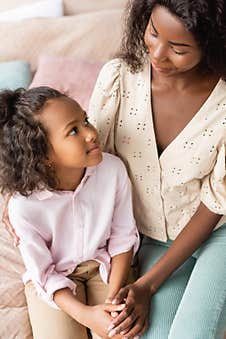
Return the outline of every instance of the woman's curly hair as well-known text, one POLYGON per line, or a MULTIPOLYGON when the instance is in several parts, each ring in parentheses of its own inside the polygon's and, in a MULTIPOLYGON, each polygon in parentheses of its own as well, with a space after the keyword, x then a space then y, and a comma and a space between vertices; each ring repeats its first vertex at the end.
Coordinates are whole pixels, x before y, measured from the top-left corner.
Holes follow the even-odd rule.
POLYGON ((36 190, 42 188, 55 189, 57 184, 57 180, 53 169, 46 164, 46 160, 48 157, 49 143, 48 145, 47 133, 38 118, 41 113, 44 106, 49 99, 58 98, 64 95, 56 90, 46 87, 36 87, 28 90, 21 88, 14 91, 8 90, 4 90, 0 92, 0 188, 2 193, 17 193, 27 196, 36 190))
POLYGON ((135 0, 130 0, 128 2, 125 14, 124 33, 119 54, 118 54, 127 64, 130 68, 132 72, 137 72, 142 69, 145 60, 148 52, 144 42, 144 34, 152 11, 156 5, 160 5, 166 7, 173 15, 177 16, 185 26, 187 30, 191 32, 201 48, 203 59, 200 65, 203 71, 213 73, 226 78, 226 0, 135 0))

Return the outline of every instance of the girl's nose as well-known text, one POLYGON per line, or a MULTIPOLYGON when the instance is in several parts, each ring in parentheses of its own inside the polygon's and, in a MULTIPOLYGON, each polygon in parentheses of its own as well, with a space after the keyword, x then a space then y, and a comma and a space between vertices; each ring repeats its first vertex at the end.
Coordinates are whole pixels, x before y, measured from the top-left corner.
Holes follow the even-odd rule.
POLYGON ((85 137, 85 141, 88 142, 94 142, 96 140, 97 136, 97 135, 96 131, 92 130, 94 131, 89 130, 91 131, 88 131, 85 137))

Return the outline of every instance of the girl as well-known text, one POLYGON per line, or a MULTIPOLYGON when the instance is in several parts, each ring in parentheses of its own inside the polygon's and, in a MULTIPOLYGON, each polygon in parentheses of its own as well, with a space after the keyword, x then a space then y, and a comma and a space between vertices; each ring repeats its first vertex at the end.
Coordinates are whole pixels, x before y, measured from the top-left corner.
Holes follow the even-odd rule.
POLYGON ((127 165, 133 185, 135 208, 135 215, 139 229, 144 238, 139 255, 141 277, 134 283, 122 289, 113 302, 117 303, 126 299, 126 307, 113 322, 109 333, 110 337, 121 332, 129 339, 136 335, 140 335, 150 326, 144 337, 150 339, 222 339, 226 323, 226 220, 220 217, 226 214, 225 142, 226 134, 226 84, 223 80, 226 76, 226 2, 221 0, 133 0, 128 3, 125 31, 119 58, 112 60, 105 65, 100 74, 90 103, 90 114, 100 133, 100 138, 105 150, 110 150, 119 155, 127 165), (151 302, 150 322, 148 315, 151 302))
POLYGON ((94 339, 105 336, 113 316, 122 310, 125 305, 113 305, 109 304, 121 287, 126 283, 131 260, 138 247, 139 240, 133 217, 130 186, 125 168, 118 158, 101 152, 96 130, 89 122, 87 116, 78 103, 57 91, 47 87, 39 87, 28 90, 20 89, 13 91, 4 90, 0 94, 0 185, 3 193, 13 194, 8 205, 9 219, 20 239, 20 250, 27 270, 23 278, 34 339, 41 338, 78 339, 88 338, 86 328, 90 328, 94 339))

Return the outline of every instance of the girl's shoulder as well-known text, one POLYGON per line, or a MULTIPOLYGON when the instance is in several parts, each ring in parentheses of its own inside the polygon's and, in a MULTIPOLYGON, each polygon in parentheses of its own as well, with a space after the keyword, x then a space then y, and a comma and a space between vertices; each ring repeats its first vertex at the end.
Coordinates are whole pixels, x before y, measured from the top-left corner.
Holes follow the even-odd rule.
POLYGON ((123 177, 128 176, 126 168, 124 162, 117 156, 110 153, 103 152, 103 161, 97 166, 99 167, 99 171, 103 172, 106 175, 112 177, 110 178, 117 177, 123 177))
POLYGON ((32 211, 33 214, 38 213, 43 209, 43 202, 42 195, 47 194, 48 194, 48 191, 36 191, 38 192, 34 192, 28 196, 24 196, 18 193, 13 194, 9 201, 9 211, 12 210, 19 215, 23 216, 30 215, 32 211))

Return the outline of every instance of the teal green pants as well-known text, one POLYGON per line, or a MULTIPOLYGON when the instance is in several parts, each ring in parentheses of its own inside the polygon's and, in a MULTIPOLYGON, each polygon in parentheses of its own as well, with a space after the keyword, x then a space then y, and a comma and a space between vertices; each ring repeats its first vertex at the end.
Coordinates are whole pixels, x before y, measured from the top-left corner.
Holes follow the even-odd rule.
MULTIPOLYGON (((151 308, 150 313, 149 328, 142 338, 153 339, 222 339, 226 328, 226 223, 221 228, 213 232, 210 238, 176 271, 172 275, 161 287, 151 300, 151 308)), ((145 236, 138 256, 141 276, 166 252, 172 242, 163 243, 146 237, 145 236)))

